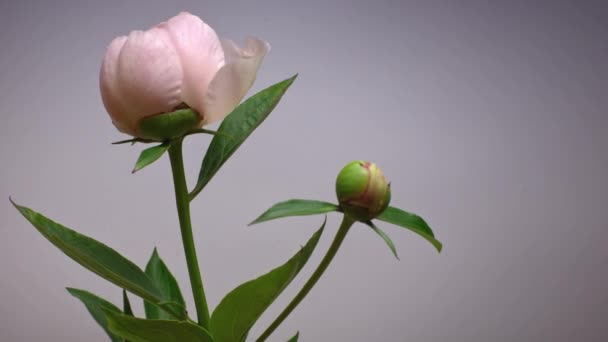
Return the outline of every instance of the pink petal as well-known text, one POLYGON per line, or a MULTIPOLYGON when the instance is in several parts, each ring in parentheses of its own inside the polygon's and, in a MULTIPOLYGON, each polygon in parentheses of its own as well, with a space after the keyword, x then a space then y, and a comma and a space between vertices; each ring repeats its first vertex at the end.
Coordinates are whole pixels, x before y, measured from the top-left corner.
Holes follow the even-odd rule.
POLYGON ((103 103, 106 109, 116 126, 121 132, 133 135, 135 133, 134 129, 119 123, 125 120, 126 114, 118 92, 117 79, 117 72, 118 58, 121 50, 127 39, 126 35, 114 39, 108 47, 103 60, 99 78, 101 94, 103 103))
POLYGON ((224 55, 221 44, 214 30, 198 17, 184 12, 172 18, 166 23, 166 27, 182 62, 183 70, 185 71, 182 86, 182 100, 191 107, 195 109, 202 115, 202 107, 204 95, 207 91, 208 86, 217 72, 224 64, 224 55))
POLYGON ((220 69, 209 86, 205 95, 203 107, 204 119, 204 125, 221 119, 231 112, 239 103, 251 87, 256 77, 257 72, 264 57, 270 49, 270 44, 256 38, 251 37, 247 39, 245 48, 241 49, 233 41, 227 41, 223 42, 223 46, 227 64, 220 69))
POLYGON ((120 122, 130 127, 137 127, 137 122, 142 118, 156 114, 170 111, 182 103, 180 93, 183 74, 179 58, 166 32, 156 27, 144 32, 136 30, 130 34, 119 55, 118 62, 117 84, 127 117, 127 122, 120 122))

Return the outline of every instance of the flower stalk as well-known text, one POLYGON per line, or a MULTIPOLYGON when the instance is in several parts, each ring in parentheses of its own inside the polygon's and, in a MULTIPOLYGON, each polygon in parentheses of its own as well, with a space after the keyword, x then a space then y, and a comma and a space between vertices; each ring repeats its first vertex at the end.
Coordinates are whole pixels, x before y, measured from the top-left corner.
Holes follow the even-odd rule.
POLYGON ((336 254, 351 227, 356 221, 347 215, 344 215, 342 222, 334 239, 327 252, 311 276, 302 288, 288 305, 271 324, 260 336, 255 342, 264 342, 276 329, 291 313, 297 306, 307 295, 317 282, 326 270, 336 254))
POLYGON ((168 151, 172 170, 175 192, 176 203, 179 220, 182 239, 188 270, 191 285, 197 314, 198 324, 208 330, 210 316, 202 279, 197 258, 192 230, 188 192, 185 176, 183 161, 182 148, 183 138, 177 138, 171 142, 171 145, 168 151))

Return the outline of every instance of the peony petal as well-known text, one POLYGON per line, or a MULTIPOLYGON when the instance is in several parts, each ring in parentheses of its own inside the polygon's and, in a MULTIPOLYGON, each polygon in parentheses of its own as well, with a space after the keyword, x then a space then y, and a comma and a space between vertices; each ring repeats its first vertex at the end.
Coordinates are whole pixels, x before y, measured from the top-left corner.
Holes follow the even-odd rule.
POLYGON ((220 120, 232 111, 236 107, 246 94, 255 80, 257 72, 264 57, 270 49, 270 44, 256 38, 251 37, 247 39, 245 48, 241 49, 232 41, 227 41, 223 42, 224 53, 226 57, 226 65, 220 69, 212 81, 205 95, 203 104, 204 124, 220 120))
POLYGON ((121 50, 127 39, 126 35, 114 39, 108 47, 102 63, 99 79, 102 99, 103 103, 113 122, 120 131, 127 134, 133 135, 135 132, 127 126, 120 124, 126 116, 118 91, 117 80, 117 72, 118 58, 121 50))
POLYGON ((158 28, 153 28, 145 32, 135 31, 130 34, 118 58, 118 67, 117 82, 126 115, 124 120, 115 120, 135 129, 139 120, 147 116, 170 111, 182 103, 180 93, 183 74, 179 58, 166 32, 158 28))
POLYGON ((210 83, 217 72, 224 64, 224 55, 221 44, 214 30, 198 17, 188 13, 183 12, 166 22, 158 26, 162 28, 166 28, 179 55, 183 68, 185 72, 182 87, 182 101, 202 114, 201 110, 204 96, 210 83))

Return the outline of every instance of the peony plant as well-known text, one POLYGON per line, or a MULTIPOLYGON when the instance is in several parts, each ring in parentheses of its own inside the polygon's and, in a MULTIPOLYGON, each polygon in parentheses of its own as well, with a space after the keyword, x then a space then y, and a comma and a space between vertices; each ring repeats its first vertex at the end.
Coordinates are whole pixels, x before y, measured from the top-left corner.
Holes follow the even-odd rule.
MULTIPOLYGON (((188 13, 180 14, 145 31, 133 31, 129 35, 115 38, 108 47, 100 70, 100 92, 105 107, 116 129, 132 137, 114 144, 132 143, 153 144, 141 152, 132 172, 140 170, 168 154, 172 172, 179 223, 195 310, 187 310, 178 282, 155 249, 143 269, 103 243, 64 226, 31 209, 11 201, 20 213, 47 239, 69 257, 81 265, 122 289, 123 301, 121 308, 85 290, 68 288, 69 293, 79 299, 112 341, 154 342, 187 341, 241 342, 248 339, 250 330, 258 319, 298 274, 313 252, 325 228, 326 219, 301 249, 287 261, 265 274, 238 286, 227 294, 213 311, 209 309, 194 242, 190 213, 191 203, 238 148, 268 116, 294 81, 296 76, 272 85, 240 103, 253 83, 262 60, 270 48, 269 44, 257 38, 248 38, 243 48, 231 41, 219 39, 215 31, 198 17, 188 13), (186 184, 182 151, 183 140, 190 135, 201 133, 213 136, 202 161, 196 185, 190 190, 186 184), (144 299, 145 317, 134 317, 128 293, 144 299), (223 120, 216 132, 206 129, 204 125, 223 120)), ((289 304, 255 341, 265 341, 301 302, 325 272, 352 226, 358 222, 367 226, 380 236, 398 259, 396 248, 388 235, 377 226, 374 220, 390 223, 410 230, 426 239, 440 252, 442 247, 427 224, 421 217, 390 206, 391 187, 380 168, 372 162, 357 160, 346 165, 339 173, 336 180, 337 204, 318 200, 296 199, 280 202, 272 206, 250 224, 254 224, 289 216, 316 215, 336 212, 342 216, 342 221, 331 245, 314 272, 289 304)), ((289 340, 298 341, 298 333, 289 340)))

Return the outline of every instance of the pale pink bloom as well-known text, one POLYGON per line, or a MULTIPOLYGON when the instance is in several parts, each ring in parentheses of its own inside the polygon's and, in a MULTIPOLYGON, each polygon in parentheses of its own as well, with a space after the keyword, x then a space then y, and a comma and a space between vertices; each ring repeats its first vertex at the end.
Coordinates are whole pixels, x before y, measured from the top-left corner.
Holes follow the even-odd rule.
POLYGON ((228 40, 220 42, 214 30, 198 17, 188 13, 180 14, 146 31, 133 31, 129 35, 115 38, 108 47, 100 70, 100 84, 102 100, 116 127, 123 132, 136 137, 138 124, 141 119, 161 113, 170 112, 184 104, 198 112, 201 117, 201 126, 221 119, 237 106, 252 85, 263 58, 270 48, 269 44, 256 38, 248 38, 244 48, 240 48, 233 42, 228 40))

